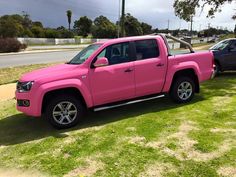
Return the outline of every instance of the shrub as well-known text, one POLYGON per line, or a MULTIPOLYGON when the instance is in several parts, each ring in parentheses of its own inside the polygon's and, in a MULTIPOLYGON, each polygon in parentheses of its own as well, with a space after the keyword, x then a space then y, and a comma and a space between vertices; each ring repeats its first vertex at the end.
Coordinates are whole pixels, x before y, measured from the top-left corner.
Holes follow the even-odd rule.
POLYGON ((28 46, 25 44, 21 44, 17 39, 13 38, 0 38, 0 53, 13 52, 19 52, 21 50, 26 48, 28 46))
POLYGON ((45 37, 48 38, 58 38, 59 36, 59 35, 58 31, 57 31, 53 29, 45 29, 45 33, 44 31, 45 35, 45 37))
POLYGON ((59 30, 60 36, 60 38, 74 38, 74 33, 72 31, 66 30, 61 30, 60 32, 59 30))

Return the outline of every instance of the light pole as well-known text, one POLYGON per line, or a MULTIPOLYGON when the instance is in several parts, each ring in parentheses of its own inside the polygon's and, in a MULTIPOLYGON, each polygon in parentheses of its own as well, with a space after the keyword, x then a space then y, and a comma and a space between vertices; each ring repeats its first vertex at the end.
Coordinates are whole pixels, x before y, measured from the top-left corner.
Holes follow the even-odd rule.
POLYGON ((119 5, 118 10, 118 16, 117 29, 117 36, 119 39, 120 35, 120 19, 121 21, 120 17, 121 18, 120 14, 120 10, 121 0, 117 0, 119 1, 119 3, 118 7, 119 5))
POLYGON ((125 35, 125 0, 122 0, 122 9, 121 22, 121 36, 124 37, 125 35))
POLYGON ((190 31, 190 35, 192 38, 193 28, 193 16, 191 16, 191 25, 190 29, 191 27, 190 31))

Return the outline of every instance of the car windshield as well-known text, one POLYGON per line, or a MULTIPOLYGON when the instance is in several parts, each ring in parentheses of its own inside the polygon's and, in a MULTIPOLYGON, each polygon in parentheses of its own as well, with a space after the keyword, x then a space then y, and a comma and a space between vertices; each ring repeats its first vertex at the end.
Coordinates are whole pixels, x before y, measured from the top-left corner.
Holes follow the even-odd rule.
POLYGON ((223 41, 217 44, 210 48, 212 50, 222 50, 226 48, 230 42, 229 40, 225 40, 227 41, 223 41))
POLYGON ((89 46, 84 49, 80 52, 69 62, 67 63, 70 64, 81 64, 85 62, 97 49, 102 45, 100 44, 93 44, 89 46))

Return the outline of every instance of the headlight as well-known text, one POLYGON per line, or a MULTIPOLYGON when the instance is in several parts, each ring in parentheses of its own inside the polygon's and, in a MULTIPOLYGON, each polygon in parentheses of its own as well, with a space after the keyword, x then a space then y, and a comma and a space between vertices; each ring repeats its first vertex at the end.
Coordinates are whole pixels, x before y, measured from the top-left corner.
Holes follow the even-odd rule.
POLYGON ((23 92, 27 92, 30 91, 34 82, 32 81, 28 81, 30 82, 18 82, 17 85, 17 91, 21 93, 23 92))

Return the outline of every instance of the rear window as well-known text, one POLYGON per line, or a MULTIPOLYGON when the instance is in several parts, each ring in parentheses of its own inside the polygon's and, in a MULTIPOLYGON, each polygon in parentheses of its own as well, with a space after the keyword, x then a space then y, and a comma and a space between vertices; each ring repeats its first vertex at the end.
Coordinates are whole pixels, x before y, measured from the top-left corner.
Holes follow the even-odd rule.
POLYGON ((150 40, 145 40, 135 41, 136 55, 136 60, 141 60, 153 58, 157 58, 159 55, 159 48, 157 44, 157 41, 154 39, 148 39, 150 40))

